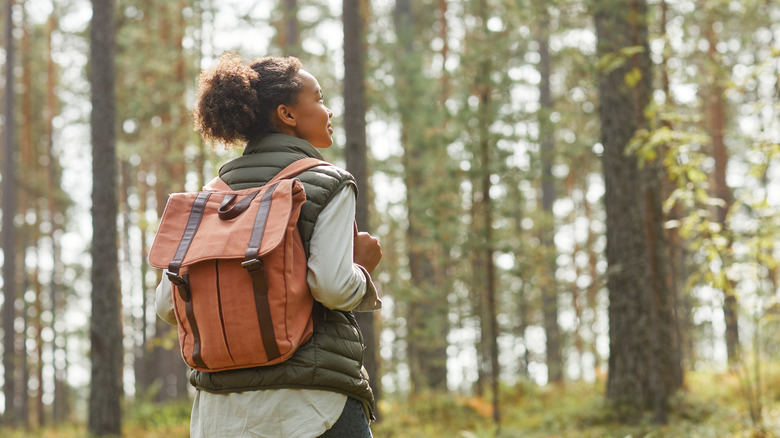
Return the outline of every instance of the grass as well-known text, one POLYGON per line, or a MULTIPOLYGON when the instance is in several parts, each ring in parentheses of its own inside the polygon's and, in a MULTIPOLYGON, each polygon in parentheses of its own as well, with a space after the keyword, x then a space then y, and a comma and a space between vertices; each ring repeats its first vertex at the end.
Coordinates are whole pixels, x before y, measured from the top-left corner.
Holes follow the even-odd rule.
MULTIPOLYGON (((603 384, 569 383, 562 386, 537 387, 528 383, 501 389, 501 426, 497 431, 492 422, 492 407, 490 401, 478 397, 431 393, 419 394, 409 398, 396 397, 380 401, 381 421, 371 426, 376 438, 427 438, 431 437, 462 438, 563 438, 567 437, 598 438, 654 438, 659 437, 714 438, 734 437, 755 438, 780 437, 780 380, 764 382, 767 390, 763 395, 763 422, 755 426, 751 421, 738 377, 731 374, 700 373, 690 372, 686 375, 686 388, 670 401, 669 423, 662 426, 653 424, 649 415, 631 424, 620 424, 604 403, 603 384)), ((190 404, 187 400, 163 405, 143 402, 126 405, 123 432, 125 437, 170 438, 188 437, 190 404)), ((73 438, 86 436, 85 426, 70 424, 55 429, 49 428, 36 430, 0 429, 0 436, 10 438, 73 438)))

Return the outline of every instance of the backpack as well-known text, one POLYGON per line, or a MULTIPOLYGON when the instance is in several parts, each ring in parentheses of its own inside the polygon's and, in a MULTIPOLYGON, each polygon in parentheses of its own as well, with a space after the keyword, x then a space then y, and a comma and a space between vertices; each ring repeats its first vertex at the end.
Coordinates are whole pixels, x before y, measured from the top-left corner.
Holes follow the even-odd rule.
POLYGON ((307 261, 297 224, 301 208, 306 199, 302 182, 293 177, 312 167, 331 164, 312 157, 293 162, 263 187, 233 191, 218 177, 205 186, 202 192, 175 193, 170 195, 148 257, 151 266, 164 269, 173 286, 173 301, 182 356, 188 366, 201 371, 217 371, 277 364, 289 358, 299 346, 312 336, 314 301, 307 283, 307 261))

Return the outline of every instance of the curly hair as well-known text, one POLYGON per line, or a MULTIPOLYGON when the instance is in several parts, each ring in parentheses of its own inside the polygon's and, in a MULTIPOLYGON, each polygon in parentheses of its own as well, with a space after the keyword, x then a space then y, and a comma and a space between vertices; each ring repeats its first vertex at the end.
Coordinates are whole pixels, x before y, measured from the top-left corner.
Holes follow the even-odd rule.
POLYGON ((295 105, 303 83, 297 72, 303 68, 300 60, 294 57, 266 57, 256 59, 245 65, 239 56, 233 53, 227 53, 221 57, 215 66, 201 73, 198 79, 198 93, 196 105, 193 112, 195 130, 208 142, 223 142, 226 147, 243 146, 245 142, 276 131, 275 122, 275 111, 279 104, 295 105))

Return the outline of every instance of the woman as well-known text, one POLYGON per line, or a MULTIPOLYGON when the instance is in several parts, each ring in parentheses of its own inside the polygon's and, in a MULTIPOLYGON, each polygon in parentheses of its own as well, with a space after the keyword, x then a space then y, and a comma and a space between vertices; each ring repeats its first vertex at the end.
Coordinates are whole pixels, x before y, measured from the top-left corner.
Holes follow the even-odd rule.
MULTIPOLYGON (((369 274, 383 257, 378 240, 367 233, 354 233, 356 190, 354 178, 345 170, 332 166, 318 166, 299 175, 307 196, 298 224, 308 259, 307 281, 320 313, 312 338, 300 347, 290 359, 278 365, 218 372, 191 371, 190 382, 197 388, 191 420, 191 437, 372 437, 368 420, 373 418, 374 400, 364 368, 362 336, 351 311, 373 311, 382 308, 369 274)), ((319 84, 314 76, 303 70, 299 59, 267 57, 244 64, 236 55, 224 55, 216 66, 200 75, 197 103, 194 112, 195 126, 205 140, 244 148, 243 155, 225 164, 220 170, 220 177, 234 190, 262 186, 289 164, 306 157, 323 158, 318 150, 332 145, 331 111, 325 106, 319 84)), ((170 284, 164 279, 156 289, 157 314, 168 323, 175 324, 170 284)))

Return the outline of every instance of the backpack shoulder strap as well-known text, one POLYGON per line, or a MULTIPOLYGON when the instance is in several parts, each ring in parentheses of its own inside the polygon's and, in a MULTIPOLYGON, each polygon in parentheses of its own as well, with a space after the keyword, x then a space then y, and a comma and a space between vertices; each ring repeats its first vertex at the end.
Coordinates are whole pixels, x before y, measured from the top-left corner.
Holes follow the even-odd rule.
POLYGON ((284 168, 283 170, 267 183, 268 186, 283 179, 292 178, 307 170, 318 166, 325 165, 330 166, 331 164, 325 161, 314 158, 305 158, 296 161, 284 168))
POLYGON ((216 176, 203 187, 203 191, 230 191, 232 190, 229 185, 222 180, 219 176, 216 176))
MULTIPOLYGON (((316 158, 305 158, 296 161, 286 167, 266 184, 270 185, 283 179, 292 178, 311 168, 324 165, 330 166, 332 164, 316 158)), ((216 176, 203 187, 203 191, 231 191, 231 187, 218 176, 216 176)))

